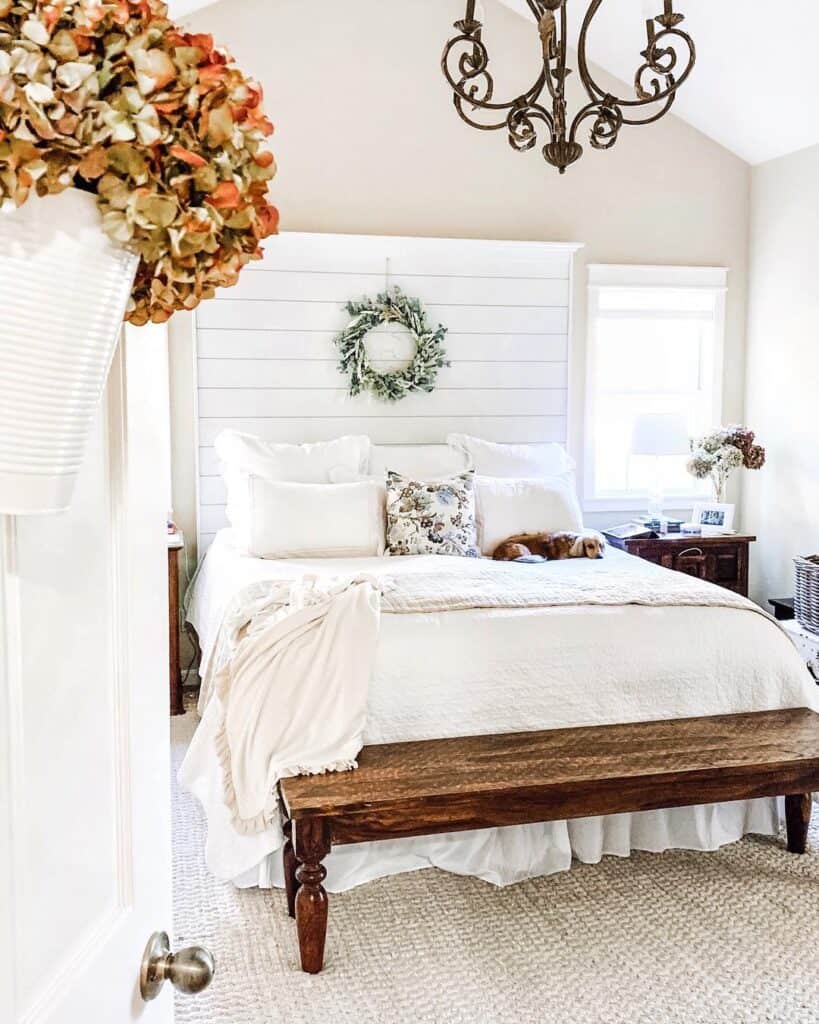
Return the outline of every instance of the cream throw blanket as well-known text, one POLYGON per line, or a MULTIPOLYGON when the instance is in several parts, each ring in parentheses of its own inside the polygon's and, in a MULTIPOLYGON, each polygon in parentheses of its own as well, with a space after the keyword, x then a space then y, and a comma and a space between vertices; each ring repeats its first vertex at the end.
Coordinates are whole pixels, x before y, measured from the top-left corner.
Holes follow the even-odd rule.
POLYGON ((237 593, 223 621, 205 685, 214 691, 200 729, 213 735, 222 770, 225 797, 236 830, 243 834, 262 832, 273 823, 278 809, 276 783, 283 777, 354 769, 363 740, 370 676, 375 657, 380 613, 405 614, 481 608, 523 608, 578 605, 626 605, 728 607, 766 614, 747 599, 711 584, 644 564, 639 575, 629 570, 630 563, 614 559, 596 564, 593 571, 569 577, 550 573, 547 568, 477 560, 457 573, 423 572, 350 578, 307 576, 293 582, 262 580, 237 593))
POLYGON ((291 583, 258 583, 242 592, 223 622, 213 681, 215 696, 205 715, 217 715, 215 743, 223 774, 224 796, 239 833, 264 832, 277 809, 276 783, 283 777, 355 769, 366 722, 367 694, 378 634, 379 594, 372 581, 365 578, 339 582, 307 578, 291 583))

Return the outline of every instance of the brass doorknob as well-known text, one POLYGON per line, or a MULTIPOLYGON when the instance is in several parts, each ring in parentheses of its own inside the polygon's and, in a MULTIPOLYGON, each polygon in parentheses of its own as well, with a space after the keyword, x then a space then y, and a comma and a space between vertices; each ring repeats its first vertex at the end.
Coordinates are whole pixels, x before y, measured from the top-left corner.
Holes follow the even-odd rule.
POLYGON ((151 938, 146 947, 141 966, 140 977, 140 992, 144 1001, 151 1001, 157 997, 165 981, 168 980, 178 991, 193 995, 202 992, 211 984, 215 971, 214 960, 210 952, 204 947, 196 946, 185 949, 176 954, 171 952, 168 935, 163 932, 156 932, 151 938))

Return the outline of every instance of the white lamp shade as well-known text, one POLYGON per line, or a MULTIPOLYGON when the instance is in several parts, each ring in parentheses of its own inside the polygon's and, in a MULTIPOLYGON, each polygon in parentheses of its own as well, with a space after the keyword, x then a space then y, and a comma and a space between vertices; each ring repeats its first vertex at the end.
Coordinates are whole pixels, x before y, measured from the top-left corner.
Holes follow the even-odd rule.
POLYGON ((631 451, 633 455, 668 456, 686 454, 690 449, 689 436, 685 419, 681 414, 641 414, 635 421, 632 438, 631 451))
POLYGON ((71 188, 57 195, 40 198, 32 195, 19 209, 8 203, 0 205, 0 514, 26 514, 58 511, 68 508, 91 422, 103 391, 138 264, 138 257, 112 244, 103 232, 95 196, 71 188))

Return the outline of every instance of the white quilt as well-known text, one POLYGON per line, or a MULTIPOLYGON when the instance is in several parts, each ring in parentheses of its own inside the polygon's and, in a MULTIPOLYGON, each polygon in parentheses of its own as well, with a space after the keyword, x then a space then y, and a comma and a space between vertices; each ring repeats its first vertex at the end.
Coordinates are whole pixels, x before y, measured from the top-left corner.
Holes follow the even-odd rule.
MULTIPOLYGON (((390 613, 385 601, 368 699, 365 743, 727 713, 797 706, 819 707, 814 684, 785 634, 761 613, 747 608, 598 604, 390 613)), ((772 833, 779 825, 773 801, 754 801, 477 832, 338 848, 328 860, 328 887, 337 891, 378 876, 435 864, 502 884, 568 867, 573 856, 592 862, 605 853, 627 854, 631 849, 714 848, 749 831, 772 833)), ((211 549, 195 589, 189 616, 199 633, 207 661, 212 651, 219 622, 231 597, 255 579, 286 579, 305 572, 327 577, 366 572, 376 577, 414 577, 416 592, 426 574, 447 580, 445 587, 471 588, 478 575, 496 572, 487 562, 442 557, 266 562, 238 555, 223 534, 211 549)), ((259 835, 237 835, 223 797, 219 762, 211 744, 195 742, 186 762, 184 780, 205 806, 209 822, 207 858, 213 872, 243 884, 281 884, 280 833, 275 824, 259 835)), ((650 593, 660 580, 683 578, 612 550, 602 562, 579 560, 544 565, 503 567, 519 574, 518 595, 526 592, 533 573, 545 574, 550 589, 598 590, 607 574, 632 581, 634 595, 650 593)))

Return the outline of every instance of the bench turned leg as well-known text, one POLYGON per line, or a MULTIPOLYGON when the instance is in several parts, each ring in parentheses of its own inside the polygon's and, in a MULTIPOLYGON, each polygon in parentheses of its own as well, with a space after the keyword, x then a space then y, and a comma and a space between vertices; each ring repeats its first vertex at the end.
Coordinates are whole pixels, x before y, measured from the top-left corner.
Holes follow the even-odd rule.
POLYGON ((807 839, 811 813, 812 793, 789 795, 785 797, 786 814, 787 848, 791 853, 804 854, 808 849, 807 839))
POLYGON ((330 826, 320 818, 295 821, 293 832, 293 845, 298 864, 296 875, 299 886, 295 899, 295 913, 302 971, 316 975, 321 971, 323 964, 328 912, 328 899, 322 883, 327 874, 322 862, 331 849, 330 826))
POLYGON ((285 839, 282 855, 283 859, 284 878, 287 901, 288 914, 291 918, 295 918, 295 904, 299 883, 297 877, 297 870, 298 862, 294 851, 292 839, 292 822, 288 820, 284 823, 283 828, 285 839))

